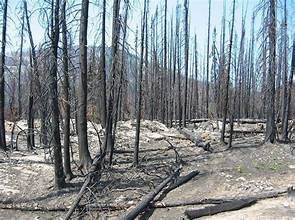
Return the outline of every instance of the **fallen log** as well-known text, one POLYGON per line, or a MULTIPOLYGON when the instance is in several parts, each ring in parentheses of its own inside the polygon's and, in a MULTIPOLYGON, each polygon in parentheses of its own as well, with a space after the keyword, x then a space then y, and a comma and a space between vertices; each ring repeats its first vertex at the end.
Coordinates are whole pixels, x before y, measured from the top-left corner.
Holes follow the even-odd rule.
MULTIPOLYGON (((36 202, 31 202, 29 203, 0 203, 0 209, 8 209, 13 210, 28 211, 32 212, 36 211, 45 212, 63 212, 67 211, 72 207, 61 204, 51 204, 36 202)), ((112 211, 125 210, 131 207, 133 205, 129 204, 82 204, 75 207, 78 209, 86 208, 87 210, 94 211, 112 211)))
POLYGON ((205 142, 202 138, 203 137, 198 136, 192 132, 187 129, 183 128, 178 130, 180 131, 179 132, 183 135, 188 139, 194 143, 195 143, 196 146, 202 148, 206 151, 211 152, 209 153, 213 153, 213 148, 211 147, 209 142, 205 142))
POLYGON ((164 191, 167 192, 169 192, 178 187, 186 183, 196 176, 200 173, 197 169, 196 171, 193 171, 188 174, 184 176, 180 176, 177 180, 177 181, 173 183, 170 187, 166 188, 168 189, 164 191))
MULTIPOLYGON (((242 119, 234 119, 234 122, 237 122, 241 124, 253 124, 262 123, 266 123, 266 119, 254 119, 248 118, 244 118, 242 119)), ((212 120, 217 120, 215 119, 201 118, 199 119, 193 119, 187 120, 187 123, 199 123, 206 122, 212 120)), ((173 121, 173 123, 178 124, 178 120, 174 120, 176 121, 173 121)), ((229 123, 230 122, 228 118, 226 121, 226 123, 229 123)), ((216 119, 219 121, 222 121, 222 119, 220 118, 216 119)))
MULTIPOLYGON (((266 119, 253 119, 246 118, 242 119, 234 119, 234 123, 235 122, 242 124, 253 124, 262 123, 266 123, 266 119)), ((229 123, 229 120, 227 120, 227 123, 229 123)))
POLYGON ((131 220, 133 219, 143 211, 150 203, 160 192, 167 184, 173 180, 176 175, 178 175, 181 168, 177 168, 176 170, 159 185, 151 192, 149 193, 145 196, 143 198, 134 208, 127 212, 124 216, 120 217, 120 220, 131 220))
POLYGON ((11 203, 7 204, 3 203, 0 203, 0 209, 7 209, 25 211, 31 211, 52 212, 63 212, 69 210, 69 207, 61 204, 57 205, 51 205, 39 203, 11 203))
POLYGON ((185 210, 185 214, 189 219, 193 219, 198 218, 204 216, 212 215, 223 212, 237 210, 253 205, 257 200, 253 198, 249 198, 251 199, 239 199, 228 202, 223 203, 214 205, 215 206, 210 206, 202 208, 194 209, 189 209, 185 210))
POLYGON ((195 199, 183 201, 167 202, 157 202, 153 204, 154 209, 155 208, 167 208, 183 206, 196 205, 215 204, 219 204, 229 202, 236 200, 247 199, 252 199, 261 200, 270 198, 274 198, 278 197, 283 196, 287 193, 287 190, 277 190, 275 191, 266 192, 251 196, 231 197, 215 198, 211 198, 195 199))
MULTIPOLYGON (((265 132, 264 130, 233 130, 233 133, 236 134, 261 134, 265 132)), ((227 131, 228 134, 230 131, 227 131)))

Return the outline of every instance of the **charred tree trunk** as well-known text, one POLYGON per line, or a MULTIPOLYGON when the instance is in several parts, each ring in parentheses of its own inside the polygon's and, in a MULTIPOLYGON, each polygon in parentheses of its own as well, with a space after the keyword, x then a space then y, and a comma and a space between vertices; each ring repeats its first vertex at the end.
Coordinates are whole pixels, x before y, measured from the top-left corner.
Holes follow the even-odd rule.
POLYGON ((210 28, 211 12, 211 0, 209 0, 209 7, 208 12, 209 10, 208 21, 208 27, 207 50, 207 58, 206 75, 206 118, 210 117, 209 116, 209 59, 210 53, 209 49, 210 43, 210 28))
POLYGON ((184 24, 185 40, 185 67, 184 65, 185 71, 185 82, 184 99, 184 111, 183 113, 184 127, 186 127, 187 111, 187 99, 188 93, 187 95, 188 85, 188 74, 189 56, 189 35, 188 30, 189 32, 188 25, 188 15, 189 5, 188 0, 185 0, 184 2, 185 26, 184 24))
POLYGON ((101 99, 98 103, 101 105, 97 107, 100 109, 100 116, 102 127, 105 127, 106 125, 107 110, 106 95, 106 63, 105 59, 106 53, 106 44, 105 40, 106 30, 106 0, 103 0, 103 5, 102 24, 102 42, 101 46, 100 65, 100 72, 102 79, 102 85, 101 89, 102 89, 101 99))
POLYGON ((293 47, 292 54, 291 69, 289 81, 288 86, 288 91, 286 103, 284 107, 285 107, 284 112, 285 110, 285 115, 283 123, 283 138, 286 142, 288 139, 288 118, 290 114, 291 101, 291 97, 293 84, 293 79, 295 68, 295 39, 293 39, 293 47))
POLYGON ((224 142, 225 135, 225 131, 226 121, 228 110, 229 92, 230 73, 231 62, 232 54, 233 35, 234 30, 235 12, 235 0, 233 1, 233 5, 232 20, 230 36, 229 49, 229 57, 226 71, 227 71, 226 75, 225 84, 225 102, 223 108, 223 119, 221 135, 221 141, 224 142))
POLYGON ((21 32, 21 36, 20 53, 19 58, 18 75, 18 118, 20 119, 22 116, 22 96, 21 79, 22 66, 23 60, 23 50, 24 34, 25 16, 25 15, 24 11, 22 17, 21 32))
MULTIPOLYGON (((121 105, 119 104, 123 102, 123 87, 122 89, 124 81, 125 63, 125 52, 126 48, 125 47, 127 31, 128 12, 129 10, 129 0, 126 0, 125 3, 125 12, 124 19, 123 36, 122 51, 121 58, 120 77, 119 81, 119 85, 117 89, 117 92, 115 104, 115 108, 114 125, 113 132, 112 136, 114 137, 116 136, 117 122, 118 121, 120 112, 123 111, 123 108, 119 106, 121 105)), ((114 149, 112 149, 110 153, 109 166, 110 164, 111 166, 113 157, 114 149)), ((115 143, 115 139, 114 139, 112 144, 114 145, 115 143)))
POLYGON ((49 92, 51 100, 50 105, 52 113, 51 117, 52 127, 52 133, 53 137, 52 142, 54 150, 54 157, 55 179, 55 187, 59 189, 65 187, 65 179, 63 170, 62 159, 61 142, 60 138, 59 115, 58 97, 57 82, 57 53, 59 38, 59 14, 60 4, 59 0, 54 0, 56 1, 52 1, 52 9, 54 12, 54 19, 52 20, 53 24, 50 26, 52 27, 51 34, 50 60, 50 75, 49 80, 50 78, 49 92))
POLYGON ((63 67, 63 82, 64 104, 64 156, 64 171, 67 178, 67 179, 71 179, 73 176, 73 174, 71 170, 70 151, 70 119, 71 115, 70 114, 70 105, 69 86, 70 88, 69 79, 69 69, 68 58, 69 60, 68 51, 67 31, 66 14, 66 0, 63 0, 61 17, 62 21, 62 49, 63 53, 62 57, 63 67))
POLYGON ((5 91, 4 93, 5 87, 5 79, 4 75, 5 69, 5 59, 6 39, 7 19, 7 14, 8 0, 5 0, 4 3, 3 7, 4 11, 3 10, 2 30, 2 34, 1 49, 0 78, 0 149, 5 150, 6 150, 6 145, 5 126, 5 118, 4 114, 5 110, 5 91))
POLYGON ((147 17, 146 18, 146 13, 147 7, 146 9, 147 4, 147 0, 145 0, 144 3, 144 10, 142 19, 141 36, 141 44, 140 63, 139 71, 138 88, 139 86, 138 96, 136 122, 136 133, 134 151, 134 158, 133 162, 134 166, 138 166, 139 162, 139 143, 140 131, 141 111, 142 105, 141 107, 142 97, 142 85, 143 65, 143 60, 144 48, 144 44, 145 24, 147 17))
POLYGON ((274 144, 276 131, 275 124, 275 87, 276 65, 276 12, 276 0, 269 0, 269 11, 270 9, 269 20, 268 32, 269 42, 269 60, 268 67, 267 88, 268 86, 267 93, 267 119, 266 126, 265 141, 269 141, 274 144))
POLYGON ((108 156, 110 160, 112 158, 111 157, 113 149, 114 139, 113 135, 114 109, 115 88, 115 84, 117 72, 117 67, 118 63, 117 61, 120 30, 120 21, 119 17, 120 5, 120 0, 114 0, 113 5, 113 14, 112 35, 112 39, 111 60, 111 68, 110 75, 111 73, 110 86, 110 93, 108 99, 108 107, 106 125, 105 131, 106 129, 104 144, 103 148, 104 154, 106 151, 106 156, 108 156))
POLYGON ((79 83, 78 104, 79 102, 78 109, 78 135, 79 151, 80 167, 83 171, 87 172, 91 165, 92 161, 88 147, 87 126, 87 38, 88 18, 89 0, 83 0, 82 3, 79 38, 80 60, 80 78, 79 83))
POLYGON ((28 119, 27 117, 28 124, 27 145, 28 149, 31 150, 35 147, 34 126, 34 113, 33 109, 34 97, 34 89, 33 89, 35 82, 34 84, 34 79, 37 74, 37 61, 34 43, 33 40, 29 19, 27 7, 27 3, 28 2, 24 1, 24 9, 26 18, 27 28, 27 32, 28 32, 31 49, 30 54, 30 63, 31 69, 29 73, 29 93, 28 114, 28 119))

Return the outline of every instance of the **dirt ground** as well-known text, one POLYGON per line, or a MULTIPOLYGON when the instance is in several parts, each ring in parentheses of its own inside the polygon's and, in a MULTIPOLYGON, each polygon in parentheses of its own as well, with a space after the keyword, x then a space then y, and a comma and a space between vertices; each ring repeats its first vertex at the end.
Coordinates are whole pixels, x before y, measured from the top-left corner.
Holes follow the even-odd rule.
MULTIPOLYGON (((210 142, 215 152, 209 153, 196 146, 173 128, 169 128, 158 122, 142 121, 140 144, 140 168, 132 168, 133 150, 135 131, 135 121, 118 122, 118 127, 114 165, 102 174, 100 182, 90 188, 85 195, 80 204, 94 203, 102 207, 106 204, 131 206, 137 203, 141 198, 162 181, 177 167, 175 150, 170 149, 167 140, 174 146, 184 162, 180 175, 184 175, 194 170, 199 170, 200 174, 185 184, 168 193, 161 201, 166 202, 189 200, 199 198, 214 198, 253 195, 278 189, 286 189, 291 185, 295 186, 295 157, 291 153, 292 144, 261 144, 263 140, 263 134, 252 133, 235 135, 232 149, 226 151, 226 146, 221 145, 218 140, 220 135, 218 124, 213 121, 191 124, 189 129, 199 135, 205 140, 210 142)), ((70 207, 83 182, 83 178, 77 170, 78 159, 77 146, 77 139, 73 130, 72 143, 72 151, 74 160, 72 166, 74 172, 77 177, 73 179, 67 189, 60 191, 56 191, 53 186, 54 181, 53 165, 50 156, 50 150, 37 148, 32 152, 26 151, 25 138, 20 135, 18 141, 19 150, 6 153, 0 153, 0 197, 1 203, 21 202, 36 207, 54 207, 59 206, 70 207)), ((237 211, 226 212, 200 219, 295 219, 295 199, 287 197, 262 200, 251 206, 237 211)), ((0 219, 62 219, 66 212, 40 211, 26 211, 7 209, 0 209, 0 219)), ((148 210, 138 219, 186 219, 184 211, 195 206, 184 206, 180 207, 148 210)), ((116 219, 123 214, 126 210, 113 211, 102 209, 95 211, 84 210, 83 214, 75 212, 73 217, 87 219, 116 219)), ((101 129, 100 125, 89 123, 88 127, 89 141, 92 155, 99 151, 99 143, 96 131, 101 129)), ((234 127, 239 130, 255 131, 262 127, 258 125, 242 124, 234 127)), ((26 126, 25 121, 19 121, 16 133, 26 126)), ((9 132, 6 140, 10 140, 9 132)))

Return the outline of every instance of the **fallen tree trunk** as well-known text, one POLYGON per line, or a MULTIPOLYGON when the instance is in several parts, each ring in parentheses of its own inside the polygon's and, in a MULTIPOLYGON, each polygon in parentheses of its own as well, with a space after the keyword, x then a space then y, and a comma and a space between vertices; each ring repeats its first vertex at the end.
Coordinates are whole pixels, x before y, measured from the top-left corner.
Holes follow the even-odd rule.
POLYGON ((178 168, 168 177, 159 185, 151 192, 146 195, 134 208, 127 212, 124 216, 120 217, 120 220, 129 220, 133 219, 143 211, 150 203, 159 193, 168 183, 172 181, 175 176, 179 173, 180 169, 181 168, 178 168))
MULTIPOLYGON (((237 122, 241 124, 253 124, 262 123, 266 123, 266 120, 264 119, 257 119, 245 118, 243 119, 234 119, 234 122, 237 122)), ((201 118, 199 119, 191 119, 186 121, 189 123, 199 123, 206 122, 212 120, 217 120, 215 119, 201 118)), ((178 120, 174 120, 176 121, 173 121, 173 123, 178 124, 178 120)), ((216 119, 219 121, 222 121, 222 119, 220 118, 216 119)), ((227 123, 231 122, 227 119, 226 122, 227 123)))
POLYGON ((7 204, 3 203, 0 203, 0 209, 7 209, 25 211, 33 211, 52 212, 63 212, 69 210, 69 207, 61 204, 57 205, 52 205, 37 203, 11 203, 7 204))
POLYGON ((183 201, 169 202, 164 203, 162 202, 158 202, 154 204, 153 205, 154 208, 164 208, 175 207, 193 205, 215 204, 218 204, 230 202, 235 200, 248 199, 254 199, 259 200, 271 198, 275 198, 280 196, 284 196, 287 192, 287 190, 275 190, 277 191, 273 191, 262 193, 255 195, 251 196, 233 197, 216 198, 212 198, 196 199, 183 201))
POLYGON ((193 219, 198 218, 204 216, 212 215, 223 212, 237 210, 253 205, 257 200, 253 198, 249 198, 251 199, 240 199, 234 200, 230 202, 223 203, 214 205, 215 206, 210 206, 202 208, 196 209, 189 209, 185 210, 185 214, 189 219, 193 219))
POLYGON ((194 143, 195 143, 196 146, 199 147, 203 148, 204 150, 209 152, 212 153, 213 153, 213 148, 211 147, 209 142, 205 142, 202 138, 203 137, 198 136, 192 132, 187 129, 183 128, 184 129, 179 129, 179 132, 183 135, 188 139, 194 143))
POLYGON ((175 183, 173 183, 170 187, 165 190, 165 192, 169 192, 182 185, 186 183, 196 176, 200 173, 197 169, 196 171, 193 171, 188 174, 184 176, 180 176, 175 183))
MULTIPOLYGON (((72 207, 61 204, 56 204, 52 205, 52 204, 41 203, 33 202, 35 203, 29 202, 31 203, 0 203, 0 209, 8 209, 13 210, 28 211, 35 212, 33 211, 50 212, 63 212, 67 211, 72 207)), ((131 207, 131 205, 129 204, 83 204, 75 206, 78 210, 85 207, 87 210, 94 211, 112 211, 125 210, 131 207)))
MULTIPOLYGON (((233 130, 233 133, 236 134, 261 134, 266 132, 263 130, 233 130)), ((227 131, 228 134, 230 131, 227 131)))

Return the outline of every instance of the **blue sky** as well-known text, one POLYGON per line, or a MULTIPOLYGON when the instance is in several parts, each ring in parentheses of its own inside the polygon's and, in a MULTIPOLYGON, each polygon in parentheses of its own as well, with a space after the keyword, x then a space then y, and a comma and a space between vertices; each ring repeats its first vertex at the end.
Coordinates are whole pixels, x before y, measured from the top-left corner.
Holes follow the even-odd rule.
MULTIPOLYGON (((190 0, 190 9, 191 37, 196 33, 198 37, 198 42, 201 52, 206 45, 208 13, 208 0, 190 0)), ((13 51, 18 50, 20 42, 19 36, 20 22, 18 18, 21 14, 20 10, 21 0, 9 0, 9 12, 10 17, 8 25, 8 32, 9 36, 7 45, 8 51, 13 51)), ((37 45, 44 41, 45 32, 44 28, 46 23, 45 17, 40 17, 39 14, 40 4, 34 0, 28 0, 28 8, 33 13, 31 20, 32 29, 34 40, 37 45)), ((251 28, 251 20, 252 12, 260 1, 254 0, 237 0, 236 7, 235 29, 238 34, 240 33, 241 25, 242 12, 247 10, 246 25, 246 35, 249 36, 251 28)), ((100 7, 101 1, 97 0, 93 0, 90 4, 89 31, 88 44, 91 45, 95 42, 99 42, 100 20, 100 7)), ((130 16, 128 24, 130 29, 128 36, 130 45, 133 47, 135 27, 140 24, 140 17, 143 6, 143 0, 131 0, 132 6, 132 13, 130 16)), ((212 0, 211 19, 211 31, 213 31, 213 27, 217 27, 217 33, 220 33, 222 13, 223 13, 223 0, 212 0)), ((289 22, 289 32, 293 33, 294 20, 293 22, 291 14, 295 14, 295 0, 288 0, 289 22)), ((164 0, 150 0, 150 13, 154 13, 155 8, 163 9, 164 0)), ((177 2, 183 4, 183 0, 168 0, 168 14, 170 15, 175 14, 175 9, 177 2)), ((107 36, 111 36, 111 30, 110 26, 111 22, 112 4, 113 0, 108 0, 107 3, 108 12, 109 12, 107 17, 109 26, 107 36)), ((226 20, 229 22, 231 18, 232 0, 225 0, 227 13, 226 20)), ((77 6, 73 8, 73 11, 77 10, 81 7, 78 4, 82 1, 72 0, 68 1, 77 6)), ((259 15, 256 20, 255 27, 256 31, 259 29, 261 16, 259 15)), ((279 16, 281 11, 280 7, 281 5, 280 0, 278 2, 278 14, 279 16)), ((74 27, 75 34, 77 40, 77 34, 78 26, 74 27)), ((79 14, 73 24, 78 24, 79 14)), ((26 36, 25 46, 28 46, 28 40, 26 36)), ((216 38, 219 39, 219 34, 216 38)))

